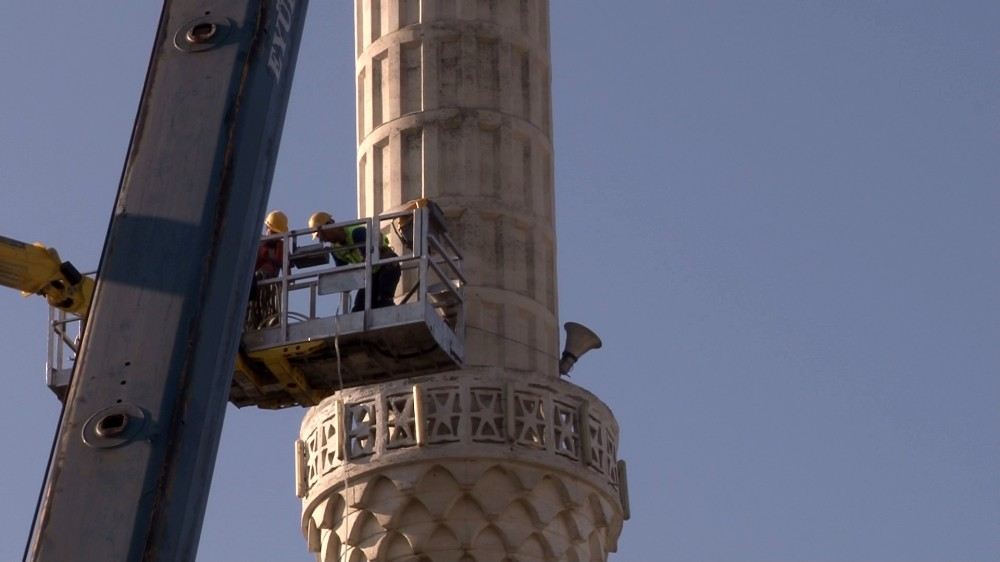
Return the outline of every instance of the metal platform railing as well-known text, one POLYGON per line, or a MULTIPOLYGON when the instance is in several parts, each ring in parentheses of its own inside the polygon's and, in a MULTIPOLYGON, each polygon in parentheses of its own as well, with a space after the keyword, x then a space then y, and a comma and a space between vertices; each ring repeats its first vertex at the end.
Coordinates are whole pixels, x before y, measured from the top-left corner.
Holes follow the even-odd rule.
POLYGON ((267 344, 278 345, 295 341, 289 331, 290 326, 327 316, 321 306, 325 296, 336 294, 337 316, 351 313, 350 294, 364 289, 364 327, 372 326, 372 274, 375 269, 396 264, 403 274, 395 294, 395 302, 399 305, 427 300, 455 332, 464 332, 464 315, 460 314, 464 299, 462 291, 465 281, 461 266, 462 255, 440 220, 427 207, 414 210, 383 214, 377 217, 346 221, 315 229, 303 229, 261 238, 262 242, 279 241, 282 249, 282 274, 274 278, 258 280, 256 285, 260 293, 272 295, 275 299, 272 311, 253 326, 247 326, 247 332, 279 327, 278 337, 267 337, 267 344), (315 241, 312 236, 319 230, 345 229, 362 226, 368 232, 379 232, 379 237, 366 236, 365 243, 337 246, 315 241), (357 249, 370 258, 361 263, 336 264, 335 253, 357 249), (390 254, 384 255, 386 247, 393 249, 390 254), (303 296, 304 300, 296 300, 295 296, 303 296))
MULTIPOLYGON (((260 243, 277 242, 281 247, 281 271, 273 278, 254 280, 230 398, 237 406, 254 405, 267 409, 298 405, 312 405, 340 388, 397 379, 419 374, 460 368, 463 362, 465 326, 462 257, 437 208, 432 206, 328 225, 321 229, 364 227, 368 234, 361 244, 336 246, 313 239, 318 229, 302 229, 262 238, 260 243), (390 306, 373 307, 372 274, 383 267, 399 267, 401 275, 390 306), (336 255, 355 249, 368 257, 361 263, 338 263, 336 255), (352 300, 359 300, 363 306, 353 311, 352 300), (358 290, 365 290, 362 300, 356 297, 358 290)), ((79 346, 83 319, 52 308, 50 312, 46 384, 61 398, 65 395, 79 346)))
POLYGON ((272 301, 258 308, 273 311, 246 327, 230 399, 236 404, 274 408, 297 404, 311 405, 340 388, 462 367, 464 356, 464 276, 462 272, 462 256, 435 207, 425 207, 323 226, 320 230, 364 227, 367 236, 358 244, 334 245, 313 240, 318 229, 298 230, 262 239, 262 242, 281 241, 282 273, 272 279, 258 280, 256 294, 272 301), (381 269, 399 267, 400 280, 394 292, 391 306, 375 306, 374 281, 381 269), (359 263, 348 263, 338 258, 355 249, 368 258, 359 263))
MULTIPOLYGON (((57 396, 61 401, 65 398, 81 339, 85 320, 79 316, 54 307, 49 306, 49 327, 47 341, 47 357, 45 375, 45 383, 57 396)), ((93 276, 94 272, 85 274, 93 276)))

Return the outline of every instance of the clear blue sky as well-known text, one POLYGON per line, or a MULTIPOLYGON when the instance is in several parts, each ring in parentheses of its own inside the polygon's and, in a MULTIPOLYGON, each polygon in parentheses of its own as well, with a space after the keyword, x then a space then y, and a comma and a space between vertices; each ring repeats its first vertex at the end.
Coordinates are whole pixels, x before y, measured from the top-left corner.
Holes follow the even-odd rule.
MULTIPOLYGON (((572 380, 600 395, 615 411, 622 427, 621 456, 629 461, 633 519, 626 524, 616 561, 984 561, 1000 559, 1000 39, 998 2, 551 0, 561 319, 585 322, 601 334, 606 346, 581 360, 572 380)), ((0 196, 0 235, 53 245, 83 268, 98 263, 159 11, 157 2, 11 2, 0 21, 0 196)), ((351 2, 313 1, 270 203, 301 224, 315 208, 354 213, 354 113, 351 2)), ((311 561, 298 530, 299 507, 293 493, 292 446, 302 411, 229 410, 200 551, 199 561, 311 561)), ((58 404, 42 383, 46 315, 43 302, 0 293, 0 347, 6 401, 0 411, 0 560, 20 559, 58 414, 58 404)))

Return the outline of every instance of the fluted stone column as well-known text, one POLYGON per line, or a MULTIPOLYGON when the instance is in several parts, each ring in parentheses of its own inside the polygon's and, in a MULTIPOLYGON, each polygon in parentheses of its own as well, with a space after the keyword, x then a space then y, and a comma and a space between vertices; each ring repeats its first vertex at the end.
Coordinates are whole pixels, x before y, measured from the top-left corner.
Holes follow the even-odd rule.
POLYGON ((372 216, 410 199, 429 196, 444 209, 452 235, 465 256, 466 364, 464 370, 351 389, 333 395, 307 413, 296 448, 298 496, 303 499, 303 531, 318 560, 426 562, 603 561, 615 548, 627 510, 623 463, 617 460, 618 427, 610 410, 595 396, 557 377, 558 345, 548 0, 355 0, 359 216, 372 216))
POLYGON ((547 0, 359 0, 356 6, 358 178, 359 216, 370 216, 415 197, 430 197, 449 215, 449 225, 466 257, 466 365, 491 366, 555 376, 558 339, 548 19, 547 0))

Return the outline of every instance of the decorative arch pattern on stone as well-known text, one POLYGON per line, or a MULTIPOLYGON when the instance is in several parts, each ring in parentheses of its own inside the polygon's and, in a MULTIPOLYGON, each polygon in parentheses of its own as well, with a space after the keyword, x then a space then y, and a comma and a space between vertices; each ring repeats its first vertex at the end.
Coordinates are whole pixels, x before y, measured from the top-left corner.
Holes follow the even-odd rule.
POLYGON ((309 411, 302 426, 298 475, 304 507, 303 531, 318 560, 419 560, 434 562, 560 560, 603 561, 616 546, 626 510, 617 458, 618 427, 609 409, 594 396, 564 380, 496 372, 462 372, 385 383, 342 391, 309 411))
POLYGON ((390 467, 364 477, 349 479, 347 489, 333 489, 304 514, 304 529, 319 562, 338 560, 362 560, 374 562, 465 562, 606 561, 609 552, 615 550, 622 523, 621 511, 612 499, 585 480, 569 478, 565 474, 515 462, 471 460, 438 461, 390 467))

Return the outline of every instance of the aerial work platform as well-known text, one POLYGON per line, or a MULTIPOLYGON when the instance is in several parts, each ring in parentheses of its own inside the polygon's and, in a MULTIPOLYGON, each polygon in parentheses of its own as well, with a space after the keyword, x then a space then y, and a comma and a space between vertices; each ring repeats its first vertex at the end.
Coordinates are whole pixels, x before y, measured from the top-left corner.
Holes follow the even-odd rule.
MULTIPOLYGON (((298 230, 265 238, 261 241, 280 241, 284 274, 274 278, 256 281, 231 387, 230 402, 240 407, 253 405, 266 409, 314 405, 339 389, 461 368, 464 356, 464 305, 461 255, 445 227, 443 218, 435 206, 416 203, 403 210, 369 218, 338 223, 333 228, 365 227, 368 233, 379 232, 380 236, 367 236, 363 244, 335 248, 339 251, 357 248, 369 258, 363 263, 336 265, 333 246, 312 240, 317 229, 298 230), (372 271, 396 263, 402 271, 393 306, 372 308, 372 271), (357 290, 364 289, 363 307, 353 312, 357 290), (384 252, 388 242, 394 251, 384 252)), ((76 338, 70 333, 79 319, 54 310, 50 317, 48 384, 60 397, 64 395, 75 356, 76 338)))

